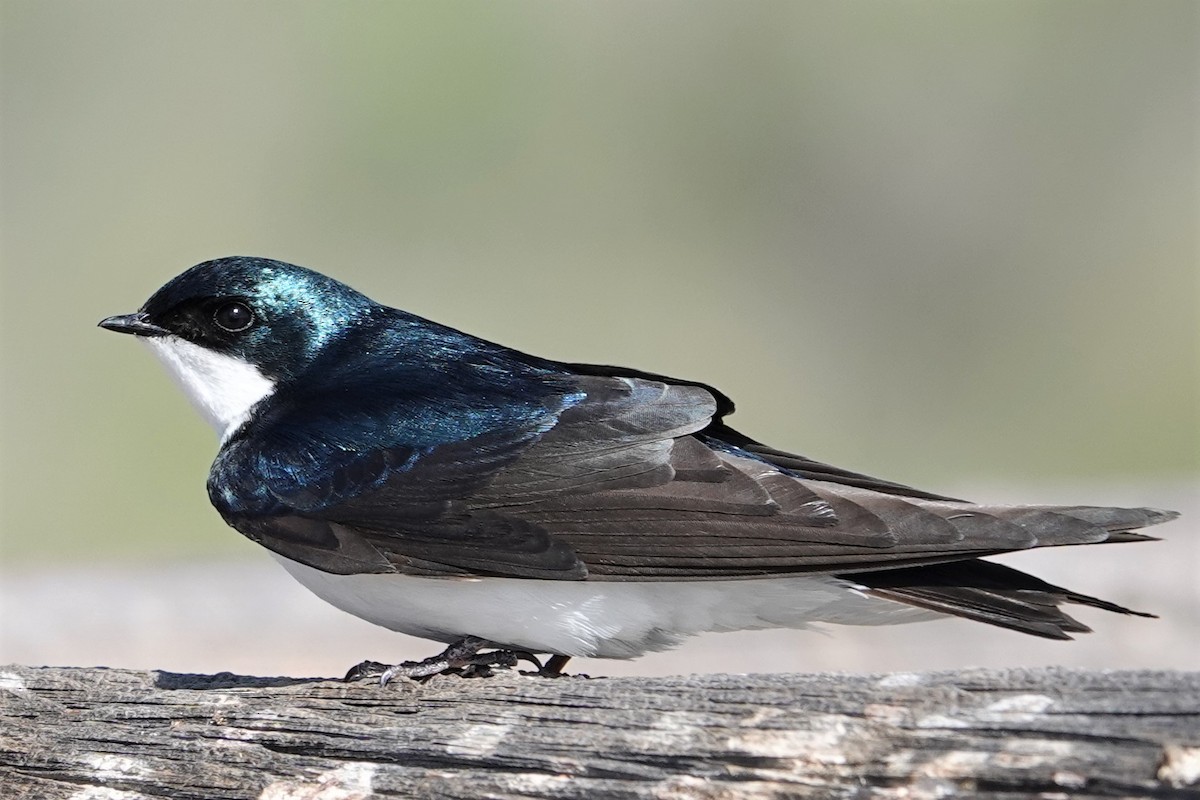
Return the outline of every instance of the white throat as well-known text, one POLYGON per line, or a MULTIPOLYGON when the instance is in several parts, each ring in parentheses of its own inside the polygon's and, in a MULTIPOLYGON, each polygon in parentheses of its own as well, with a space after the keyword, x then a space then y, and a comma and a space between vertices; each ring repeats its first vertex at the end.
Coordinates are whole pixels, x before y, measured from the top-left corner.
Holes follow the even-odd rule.
POLYGON ((274 393, 275 383, 263 375, 254 365, 235 357, 216 352, 173 336, 139 337, 162 361, 198 411, 217 431, 223 442, 248 419, 252 407, 274 393))

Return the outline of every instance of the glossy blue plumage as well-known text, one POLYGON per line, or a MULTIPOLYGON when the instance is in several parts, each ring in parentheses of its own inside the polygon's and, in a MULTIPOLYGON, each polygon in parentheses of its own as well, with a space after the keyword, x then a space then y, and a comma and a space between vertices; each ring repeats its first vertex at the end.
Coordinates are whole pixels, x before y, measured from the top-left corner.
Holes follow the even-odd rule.
POLYGON ((253 298, 256 311, 265 325, 256 326, 237 342, 232 352, 258 364, 272 377, 295 377, 334 340, 343 337, 347 331, 368 323, 382 307, 344 284, 314 271, 273 260, 243 257, 232 257, 203 263, 186 271, 165 285, 143 305, 143 312, 168 324, 182 325, 185 332, 199 332, 193 321, 179 314, 199 298, 253 298))
MULTIPOLYGON (((396 473, 412 471, 440 448, 502 430, 507 445, 526 444, 553 425, 558 413, 571 402, 571 389, 561 375, 493 347, 483 346, 465 335, 383 306, 366 308, 353 325, 338 338, 328 340, 299 378, 286 377, 258 410, 256 428, 269 430, 269 434, 250 438, 248 431, 233 435, 215 464, 209 489, 214 503, 223 514, 274 513, 288 506, 312 512, 379 486, 396 473)), ((482 450, 478 459, 490 457, 482 450)))
MULTIPOLYGON (((206 298, 243 298, 253 305, 259 324, 231 343, 228 352, 253 363, 278 382, 276 391, 256 409, 254 431, 269 431, 255 438, 245 429, 232 436, 214 464, 209 485, 211 501, 225 517, 327 509, 380 486, 398 474, 414 471, 439 448, 501 430, 499 451, 526 444, 553 425, 558 413, 573 400, 563 372, 545 362, 373 301, 344 284, 307 269, 265 259, 234 257, 196 265, 149 298, 142 311, 167 325, 189 329, 186 311, 206 298)), ((496 454, 482 449, 476 456, 481 465, 496 454)))
POLYGON ((703 384, 616 367, 561 363, 530 356, 381 304, 324 275, 277 261, 237 257, 200 264, 163 286, 136 314, 104 320, 106 328, 150 338, 168 364, 199 397, 225 437, 207 482, 211 501, 229 524, 293 564, 338 576, 371 573, 576 581, 715 580, 825 574, 898 602, 1057 638, 1083 628, 1056 608, 1067 601, 1124 610, 1053 586, 977 557, 1036 546, 1138 540, 1135 529, 1171 518, 1169 511, 1084 507, 983 507, 845 470, 760 444, 725 424, 734 404, 723 394, 703 384))

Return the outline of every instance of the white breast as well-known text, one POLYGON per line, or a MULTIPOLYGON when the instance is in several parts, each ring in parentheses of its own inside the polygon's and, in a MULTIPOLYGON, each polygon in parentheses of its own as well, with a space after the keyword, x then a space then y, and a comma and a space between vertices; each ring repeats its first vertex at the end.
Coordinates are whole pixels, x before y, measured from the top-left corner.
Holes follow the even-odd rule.
POLYGON ((686 638, 702 632, 805 627, 811 622, 850 624, 890 624, 933 619, 941 615, 861 594, 848 582, 826 576, 813 576, 727 581, 557 581, 503 578, 435 578, 388 574, 334 575, 273 554, 292 576, 324 600, 345 611, 397 632, 449 643, 467 636, 478 636, 496 644, 541 653, 626 659, 673 647, 686 638))
POLYGON ((137 337, 147 345, 164 364, 199 412, 217 431, 223 441, 246 421, 252 407, 275 391, 275 383, 266 377, 253 365, 238 358, 213 351, 175 336, 137 337))

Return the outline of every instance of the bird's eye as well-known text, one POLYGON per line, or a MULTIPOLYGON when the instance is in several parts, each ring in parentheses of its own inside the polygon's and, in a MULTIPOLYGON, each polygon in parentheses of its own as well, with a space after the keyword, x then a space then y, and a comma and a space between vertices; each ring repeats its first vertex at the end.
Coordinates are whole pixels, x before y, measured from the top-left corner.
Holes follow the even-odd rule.
POLYGON ((223 304, 216 309, 213 316, 213 320, 219 327, 228 332, 240 332, 249 328, 254 322, 254 314, 246 304, 238 301, 231 301, 223 304))

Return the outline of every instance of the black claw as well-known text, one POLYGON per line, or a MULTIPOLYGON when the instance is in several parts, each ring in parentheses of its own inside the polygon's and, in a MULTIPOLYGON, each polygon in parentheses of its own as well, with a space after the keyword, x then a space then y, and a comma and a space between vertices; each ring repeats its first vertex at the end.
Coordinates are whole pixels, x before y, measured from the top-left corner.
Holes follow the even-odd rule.
POLYGON ((482 648, 489 646, 489 641, 477 637, 468 637, 451 645, 438 655, 419 661, 408 661, 392 666, 372 661, 365 661, 350 669, 345 678, 346 682, 370 678, 378 678, 381 685, 385 685, 395 678, 401 676, 416 680, 423 680, 438 674, 452 674, 464 677, 491 677, 494 673, 493 668, 513 668, 522 660, 533 664, 537 671, 529 674, 548 675, 547 669, 535 655, 530 652, 504 649, 480 652, 482 648))
POLYGON ((567 677, 588 678, 591 676, 581 673, 577 673, 573 675, 569 675, 562 670, 569 661, 571 657, 562 655, 552 655, 547 661, 544 666, 538 665, 540 667, 535 671, 521 671, 523 675, 546 678, 562 678, 567 677))

